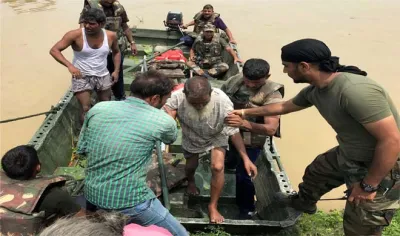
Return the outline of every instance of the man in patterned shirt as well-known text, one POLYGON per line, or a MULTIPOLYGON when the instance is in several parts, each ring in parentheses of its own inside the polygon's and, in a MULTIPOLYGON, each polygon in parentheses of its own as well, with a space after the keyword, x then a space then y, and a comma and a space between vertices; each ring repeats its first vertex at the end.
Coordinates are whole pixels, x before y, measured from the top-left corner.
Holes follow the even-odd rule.
POLYGON ((228 140, 231 136, 231 141, 238 151, 243 161, 245 169, 248 175, 255 177, 257 173, 257 168, 250 160, 248 156, 241 136, 238 128, 229 127, 224 125, 224 119, 233 109, 233 105, 227 95, 217 88, 212 88, 208 80, 202 77, 197 76, 187 80, 183 89, 174 92, 163 108, 174 118, 178 117, 182 130, 182 146, 186 160, 186 165, 185 169, 188 180, 187 194, 199 195, 199 191, 196 186, 194 177, 198 162, 199 154, 209 151, 211 151, 211 168, 212 172, 211 189, 211 199, 208 207, 211 223, 223 223, 224 217, 217 211, 217 203, 224 184, 224 163, 225 153, 228 146, 228 140))
POLYGON ((147 168, 152 161, 152 153, 157 140, 167 144, 173 143, 177 137, 177 129, 175 120, 160 110, 170 96, 173 85, 172 81, 156 71, 149 71, 142 74, 137 75, 130 88, 132 96, 123 101, 111 101, 97 104, 87 113, 78 143, 78 153, 87 155, 87 164, 84 193, 87 200, 88 210, 103 209, 109 211, 119 211, 131 217, 130 222, 144 226, 155 225, 165 228, 175 235, 188 235, 185 229, 163 206, 146 183, 147 168))

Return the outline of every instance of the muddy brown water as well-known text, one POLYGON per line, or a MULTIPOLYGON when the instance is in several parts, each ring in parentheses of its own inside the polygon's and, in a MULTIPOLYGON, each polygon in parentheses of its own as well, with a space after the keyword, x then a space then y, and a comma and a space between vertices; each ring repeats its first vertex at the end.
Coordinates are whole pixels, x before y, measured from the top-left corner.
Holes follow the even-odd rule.
MULTIPOLYGON (((396 104, 400 104, 400 84, 398 75, 400 48, 400 29, 397 24, 400 20, 400 1, 394 0, 371 1, 357 0, 348 1, 340 0, 319 1, 315 0, 239 0, 235 1, 139 0, 133 1, 121 0, 130 18, 129 24, 141 27, 162 29, 167 12, 171 10, 183 11, 185 23, 206 4, 211 3, 232 31, 237 41, 243 59, 258 57, 268 60, 271 66, 272 80, 282 83, 286 86, 286 98, 292 98, 304 85, 296 85, 283 73, 280 58, 280 48, 285 44, 298 39, 308 37, 317 38, 327 43, 334 55, 339 56, 342 64, 353 64, 367 71, 371 78, 375 79, 388 90, 396 104)), ((2 0, 0 6, 1 15, 0 46, 1 84, 1 120, 46 111, 59 100, 70 84, 70 79, 67 69, 56 62, 49 54, 50 47, 68 31, 78 27, 78 19, 84 0, 2 0)), ((282 126, 283 138, 277 142, 281 157, 292 184, 296 190, 305 168, 318 154, 336 145, 335 133, 313 107, 295 114, 290 114, 282 117, 282 126)), ((0 125, 1 135, 1 155, 14 146, 28 142, 43 120, 44 116, 0 125)), ((344 207, 344 201, 319 202, 319 208, 326 210, 344 207)), ((345 188, 340 187, 324 197, 341 197, 345 188)), ((65 55, 72 60, 72 49, 66 49, 65 55)))

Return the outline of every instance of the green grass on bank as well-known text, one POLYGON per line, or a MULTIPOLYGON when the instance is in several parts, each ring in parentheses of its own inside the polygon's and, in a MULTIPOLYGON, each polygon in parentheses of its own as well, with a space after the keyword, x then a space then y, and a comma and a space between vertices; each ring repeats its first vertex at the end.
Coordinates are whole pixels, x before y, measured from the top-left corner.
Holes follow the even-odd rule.
MULTIPOLYGON (((342 216, 344 211, 339 211, 335 210, 327 213, 320 211, 313 215, 304 214, 297 223, 294 229, 291 230, 291 233, 287 234, 279 234, 282 235, 291 235, 314 236, 320 235, 329 236, 339 236, 344 235, 342 226, 343 220, 342 216)), ((397 211, 389 227, 386 227, 383 233, 383 236, 389 236, 400 235, 400 211, 397 211)), ((222 228, 210 226, 206 230, 205 232, 198 232, 191 235, 200 236, 231 236, 222 230, 222 228)))

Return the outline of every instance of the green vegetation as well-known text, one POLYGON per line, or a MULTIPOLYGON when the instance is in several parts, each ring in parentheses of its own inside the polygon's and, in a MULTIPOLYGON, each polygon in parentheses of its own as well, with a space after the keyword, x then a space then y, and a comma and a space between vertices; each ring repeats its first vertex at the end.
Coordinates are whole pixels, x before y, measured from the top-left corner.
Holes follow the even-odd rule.
MULTIPOLYGON (((337 236, 344 235, 342 225, 343 221, 342 217, 343 211, 334 210, 327 213, 320 211, 313 215, 304 214, 300 219, 296 225, 295 229, 289 230, 292 232, 287 234, 281 234, 279 235, 297 235, 312 236, 316 235, 333 236, 337 236)), ((386 227, 383 233, 383 236, 387 236, 400 235, 400 211, 397 211, 389 227, 386 227)), ((231 236, 222 230, 222 228, 210 226, 205 229, 205 232, 198 232, 191 235, 200 236, 231 236)))

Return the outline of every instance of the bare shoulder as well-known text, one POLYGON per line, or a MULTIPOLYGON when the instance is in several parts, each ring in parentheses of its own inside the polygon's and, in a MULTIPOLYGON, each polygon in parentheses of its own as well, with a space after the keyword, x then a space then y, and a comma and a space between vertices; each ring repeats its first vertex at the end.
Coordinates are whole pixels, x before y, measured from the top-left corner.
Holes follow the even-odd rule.
POLYGON ((80 37, 82 37, 82 30, 80 27, 79 29, 75 29, 67 32, 64 36, 66 38, 74 40, 80 37))
POLYGON ((107 30, 105 30, 108 38, 112 40, 116 40, 117 38, 117 34, 115 32, 107 30))

